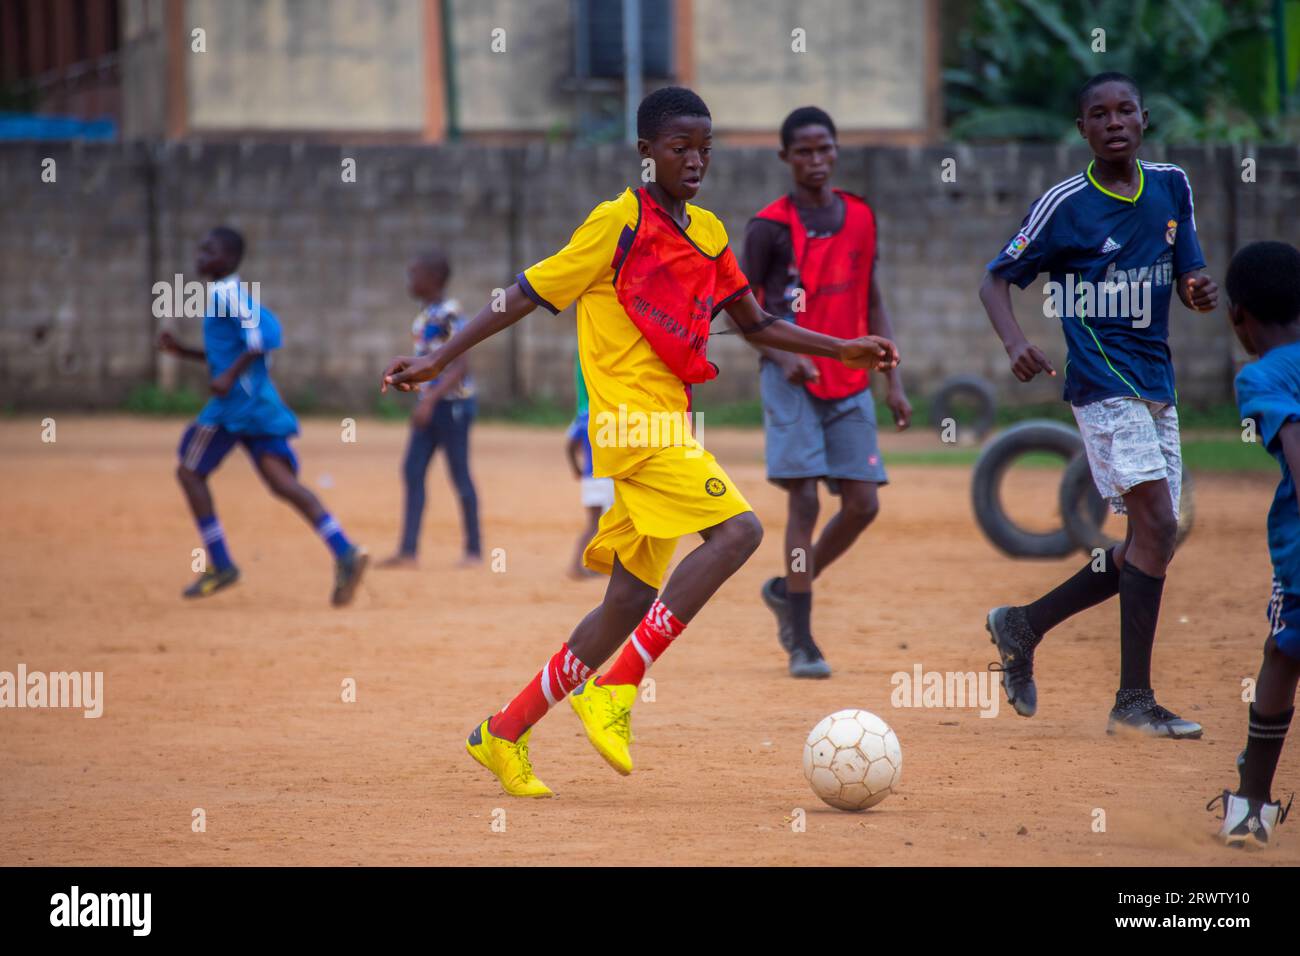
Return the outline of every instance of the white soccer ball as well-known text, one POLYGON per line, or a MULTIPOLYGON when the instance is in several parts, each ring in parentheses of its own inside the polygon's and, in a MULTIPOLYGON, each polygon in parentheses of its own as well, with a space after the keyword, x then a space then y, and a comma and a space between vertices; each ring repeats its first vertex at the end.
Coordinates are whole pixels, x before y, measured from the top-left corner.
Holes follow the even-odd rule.
POLYGON ((898 787, 901 775, 902 757, 900 744, 894 731, 879 717, 865 710, 845 709, 827 716, 814 727, 806 741, 803 758, 804 773, 816 795, 832 807, 848 811, 860 811, 878 804, 898 787))

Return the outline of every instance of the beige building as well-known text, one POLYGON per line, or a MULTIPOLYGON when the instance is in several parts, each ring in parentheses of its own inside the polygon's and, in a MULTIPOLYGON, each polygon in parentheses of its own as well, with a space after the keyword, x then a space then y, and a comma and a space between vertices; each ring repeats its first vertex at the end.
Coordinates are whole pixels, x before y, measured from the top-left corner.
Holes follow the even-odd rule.
MULTIPOLYGON (((263 137, 378 142, 609 140, 623 135, 621 0, 234 0, 121 0, 123 135, 128 138, 263 137)), ((924 143, 940 138, 939 0, 641 0, 644 90, 672 82, 693 87, 709 103, 719 140, 770 143, 780 118, 792 108, 814 102, 834 115, 845 143, 924 143)))

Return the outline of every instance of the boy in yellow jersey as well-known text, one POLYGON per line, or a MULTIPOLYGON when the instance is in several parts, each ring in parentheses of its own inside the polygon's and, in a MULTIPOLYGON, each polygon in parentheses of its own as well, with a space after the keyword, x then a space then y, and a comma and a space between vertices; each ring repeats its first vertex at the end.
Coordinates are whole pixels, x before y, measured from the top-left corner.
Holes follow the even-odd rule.
POLYGON ((638 109, 638 152, 652 173, 649 185, 598 205, 561 251, 526 270, 506 292, 503 310, 487 307, 438 350, 424 357, 397 357, 384 373, 383 386, 408 390, 433 377, 475 344, 515 323, 540 305, 556 313, 576 301, 580 363, 589 396, 594 475, 613 478, 616 497, 583 555, 586 566, 611 576, 606 595, 521 693, 471 732, 466 748, 514 796, 547 797, 553 794, 533 773, 527 750, 532 726, 568 693, 591 742, 615 771, 630 774, 630 710, 646 668, 661 655, 709 599, 758 547, 763 531, 749 505, 714 458, 689 433, 691 386, 717 375, 705 356, 710 322, 722 308, 752 341, 778 348, 837 359, 853 367, 893 368, 898 354, 890 341, 872 336, 846 340, 810 332, 767 315, 756 302, 728 246, 725 228, 713 214, 689 203, 699 191, 711 151, 711 119, 705 103, 690 90, 670 86, 647 96, 638 109), (665 586, 662 580, 679 536, 698 532, 705 541, 682 560, 665 586), (593 674, 631 634, 631 638, 606 675, 593 674))

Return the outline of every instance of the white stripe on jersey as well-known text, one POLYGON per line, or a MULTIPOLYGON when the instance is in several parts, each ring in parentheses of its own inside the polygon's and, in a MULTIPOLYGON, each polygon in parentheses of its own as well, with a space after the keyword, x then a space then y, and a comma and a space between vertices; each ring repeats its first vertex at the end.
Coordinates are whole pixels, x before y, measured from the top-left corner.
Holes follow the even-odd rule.
POLYGON ((1089 185, 1085 177, 1081 177, 1067 188, 1058 187, 1053 193, 1045 194, 1036 212, 1037 224, 1028 227, 1021 231, 1031 243, 1046 225, 1058 207, 1070 196, 1084 189, 1089 185))
POLYGON ((1063 189, 1077 185, 1087 178, 1082 174, 1078 174, 1057 184, 1044 193, 1032 208, 1029 218, 1024 227, 1021 231, 1027 236, 1031 236, 1031 230, 1035 230, 1041 216, 1048 211, 1047 208, 1059 192, 1063 189))
POLYGON ((1187 189, 1192 228, 1194 232, 1197 230, 1195 218, 1193 191, 1186 173, 1182 168, 1174 164, 1166 164, 1150 163, 1143 161, 1139 161, 1143 167, 1154 170, 1167 171, 1175 171, 1182 175, 1187 189))

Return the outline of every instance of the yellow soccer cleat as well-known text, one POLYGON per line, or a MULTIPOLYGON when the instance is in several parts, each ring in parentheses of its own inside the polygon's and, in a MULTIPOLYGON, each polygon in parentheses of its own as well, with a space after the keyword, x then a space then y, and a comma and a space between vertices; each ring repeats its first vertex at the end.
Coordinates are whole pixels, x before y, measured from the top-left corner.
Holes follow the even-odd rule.
POLYGON ((466 743, 466 750, 476 761, 494 774, 507 794, 519 797, 545 798, 554 796, 553 792, 534 775, 528 753, 528 739, 531 734, 531 728, 522 735, 516 743, 494 736, 488 728, 489 720, 484 720, 469 736, 466 743))
POLYGON ((571 692, 570 703, 582 722, 589 740, 608 764, 621 774, 629 775, 633 768, 629 748, 632 738, 630 723, 631 708, 636 696, 637 686, 630 684, 600 686, 593 677, 571 692))

